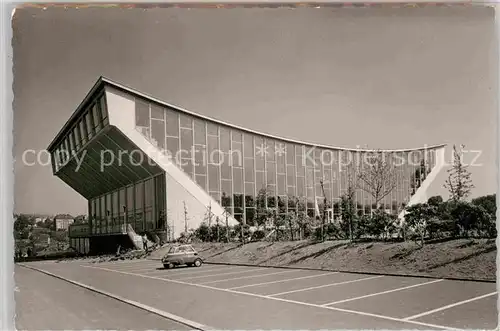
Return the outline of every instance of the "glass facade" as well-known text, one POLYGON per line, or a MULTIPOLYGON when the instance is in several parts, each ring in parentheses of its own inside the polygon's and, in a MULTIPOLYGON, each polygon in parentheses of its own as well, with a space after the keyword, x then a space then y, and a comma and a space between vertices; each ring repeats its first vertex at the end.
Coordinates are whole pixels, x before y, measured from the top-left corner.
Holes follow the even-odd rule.
MULTIPOLYGON (((252 224, 259 206, 272 209, 279 215, 302 209, 313 218, 321 210, 326 198, 329 215, 335 219, 340 218, 340 197, 347 192, 349 173, 355 168, 363 167, 373 155, 373 151, 333 149, 292 142, 262 135, 241 129, 235 128, 177 110, 136 98, 135 109, 136 127, 139 132, 162 151, 171 155, 176 164, 237 219, 252 224), (258 202, 259 193, 266 192, 266 200, 258 202)), ((396 214, 415 192, 425 177, 435 165, 435 150, 428 149, 423 150, 374 152, 383 154, 389 164, 394 165, 397 181, 396 186, 389 194, 379 201, 379 207, 396 214)), ((355 196, 358 215, 370 213, 376 206, 374 197, 357 187, 355 196)), ((150 217, 149 203, 150 193, 144 195, 144 201, 140 199, 140 217, 150 217)), ((149 187, 139 189, 148 192, 149 187)))
POLYGON ((89 212, 92 226, 91 227, 92 234, 105 234, 121 232, 124 225, 128 224, 132 225, 136 232, 159 230, 165 229, 162 218, 166 213, 166 197, 165 174, 162 174, 119 189, 94 198, 89 201, 89 212))

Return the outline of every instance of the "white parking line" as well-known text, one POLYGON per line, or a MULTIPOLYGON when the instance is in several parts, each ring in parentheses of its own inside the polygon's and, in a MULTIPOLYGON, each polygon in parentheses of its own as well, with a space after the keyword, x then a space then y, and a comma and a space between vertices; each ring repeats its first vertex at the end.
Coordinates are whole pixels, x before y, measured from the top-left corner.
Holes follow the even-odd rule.
POLYGON ((164 268, 146 271, 144 272, 147 273, 160 272, 164 272, 168 270, 170 272, 177 274, 182 275, 193 273, 212 271, 220 269, 224 269, 225 268, 215 267, 203 267, 202 270, 198 270, 194 271, 193 268, 186 267, 186 268, 176 270, 176 269, 169 270, 170 269, 164 269, 164 268))
POLYGON ((274 281, 259 283, 229 288, 232 290, 250 287, 262 285, 272 284, 290 281, 304 279, 318 277, 328 275, 336 274, 339 272, 330 272, 326 273, 308 276, 293 278, 289 279, 285 279, 274 281))
POLYGON ((256 269, 253 269, 252 267, 252 269, 240 271, 232 272, 228 273, 212 274, 200 276, 184 278, 181 279, 184 280, 190 280, 202 278, 214 276, 219 276, 235 274, 239 274, 249 272, 256 271, 256 269))
POLYGON ((246 279, 274 275, 287 273, 301 271, 299 270, 285 270, 287 271, 283 271, 270 273, 255 275, 239 277, 226 279, 213 281, 205 282, 199 284, 207 284, 223 282, 231 281, 236 280, 246 279))
POLYGON ((391 293, 408 289, 426 285, 443 281, 445 279, 440 279, 427 282, 412 285, 394 289, 375 293, 370 294, 351 298, 323 304, 323 306, 328 306, 341 303, 357 300, 384 294, 391 293))
POLYGON ((479 296, 469 299, 457 302, 438 308, 421 313, 411 316, 402 319, 407 320, 411 320, 415 319, 431 314, 444 310, 468 303, 485 298, 492 296, 497 294, 497 291, 483 295, 479 296))
MULTIPOLYGON (((169 271, 169 275, 165 275, 167 276, 172 277, 180 276, 179 280, 180 279, 185 276, 188 275, 196 275, 205 273, 209 272, 207 273, 218 271, 219 269, 212 269, 208 270, 199 270, 182 273, 180 272, 175 272, 173 269, 171 275, 169 271)), ((242 267, 232 267, 230 268, 223 268, 223 270, 240 268, 242 267)), ((178 279, 176 278, 171 278, 174 279, 178 279)))
MULTIPOLYGON (((160 264, 161 266, 161 262, 157 261, 149 260, 139 260, 135 261, 120 262, 112 263, 106 263, 103 265, 107 265, 107 267, 122 268, 136 268, 142 265, 151 265, 160 264)), ((102 263, 98 263, 94 264, 91 265, 102 265, 104 264, 102 263)))
POLYGON ((455 330, 457 329, 446 326, 438 325, 410 320, 405 320, 388 316, 381 315, 346 309, 319 305, 303 302, 273 297, 251 293, 238 291, 199 284, 185 282, 177 280, 168 279, 151 276, 135 274, 103 268, 90 266, 86 266, 86 267, 133 276, 151 279, 154 279, 167 282, 197 287, 230 293, 272 300, 294 304, 311 307, 326 309, 359 315, 400 322, 429 327, 435 329, 455 330))
POLYGON ((121 270, 128 271, 137 270, 154 267, 155 266, 162 266, 162 265, 157 263, 151 262, 143 262, 145 263, 138 264, 122 265, 118 266, 114 265, 107 267, 109 268, 117 270, 121 270))
POLYGON ((294 290, 267 295, 269 297, 273 297, 287 294, 316 289, 345 284, 363 281, 378 278, 385 277, 383 276, 371 276, 373 277, 368 277, 352 280, 334 283, 327 284, 323 285, 305 288, 294 290))
POLYGON ((86 262, 88 263, 102 265, 106 266, 107 265, 109 266, 113 265, 126 264, 130 264, 134 263, 151 261, 153 260, 138 259, 134 259, 132 260, 119 260, 115 261, 99 262, 94 263, 90 262, 86 262))

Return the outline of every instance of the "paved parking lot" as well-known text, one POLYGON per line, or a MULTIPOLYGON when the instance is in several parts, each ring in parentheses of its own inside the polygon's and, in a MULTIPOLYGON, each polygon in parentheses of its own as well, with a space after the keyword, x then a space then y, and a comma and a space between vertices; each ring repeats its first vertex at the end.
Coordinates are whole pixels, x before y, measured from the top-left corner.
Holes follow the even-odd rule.
POLYGON ((229 329, 428 329, 494 329, 497 325, 498 315, 496 305, 497 299, 496 284, 492 283, 375 275, 353 274, 321 271, 204 264, 201 268, 183 267, 165 270, 159 261, 135 260, 94 264, 86 263, 47 263, 30 265, 133 301, 198 323, 206 328, 229 329))

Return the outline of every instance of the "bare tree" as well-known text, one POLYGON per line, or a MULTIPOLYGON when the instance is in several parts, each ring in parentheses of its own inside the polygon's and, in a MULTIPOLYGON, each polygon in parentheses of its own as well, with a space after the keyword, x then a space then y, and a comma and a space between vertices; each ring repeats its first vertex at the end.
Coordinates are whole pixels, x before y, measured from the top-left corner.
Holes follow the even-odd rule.
POLYGON ((368 158, 366 154, 358 167, 357 178, 357 187, 366 192, 372 196, 377 209, 379 209, 380 202, 396 188, 397 180, 395 168, 394 164, 393 164, 387 160, 388 156, 386 152, 376 151, 368 154, 373 154, 368 158))
POLYGON ((469 171, 467 170, 467 166, 463 164, 463 151, 464 145, 461 145, 459 150, 454 144, 453 149, 454 160, 451 168, 447 170, 449 174, 444 186, 449 191, 451 199, 455 201, 459 201, 464 199, 468 197, 472 188, 474 188, 470 177, 471 175, 469 171))

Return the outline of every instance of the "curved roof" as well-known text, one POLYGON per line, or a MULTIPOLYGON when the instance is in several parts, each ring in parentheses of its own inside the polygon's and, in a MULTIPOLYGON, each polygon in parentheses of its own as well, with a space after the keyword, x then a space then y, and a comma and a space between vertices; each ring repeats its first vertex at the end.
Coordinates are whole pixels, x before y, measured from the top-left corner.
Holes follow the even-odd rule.
POLYGON ((419 147, 403 149, 374 149, 348 148, 322 144, 318 144, 281 137, 249 129, 190 111, 181 107, 171 104, 147 94, 146 94, 126 85, 116 82, 108 78, 101 76, 87 95, 84 100, 70 118, 50 145, 49 150, 58 138, 78 115, 79 111, 84 103, 89 99, 94 92, 102 87, 102 85, 108 85, 139 97, 147 99, 164 107, 170 108, 192 116, 201 119, 249 133, 285 142, 327 149, 340 150, 356 152, 406 152, 441 148, 446 146, 446 143, 419 147))

